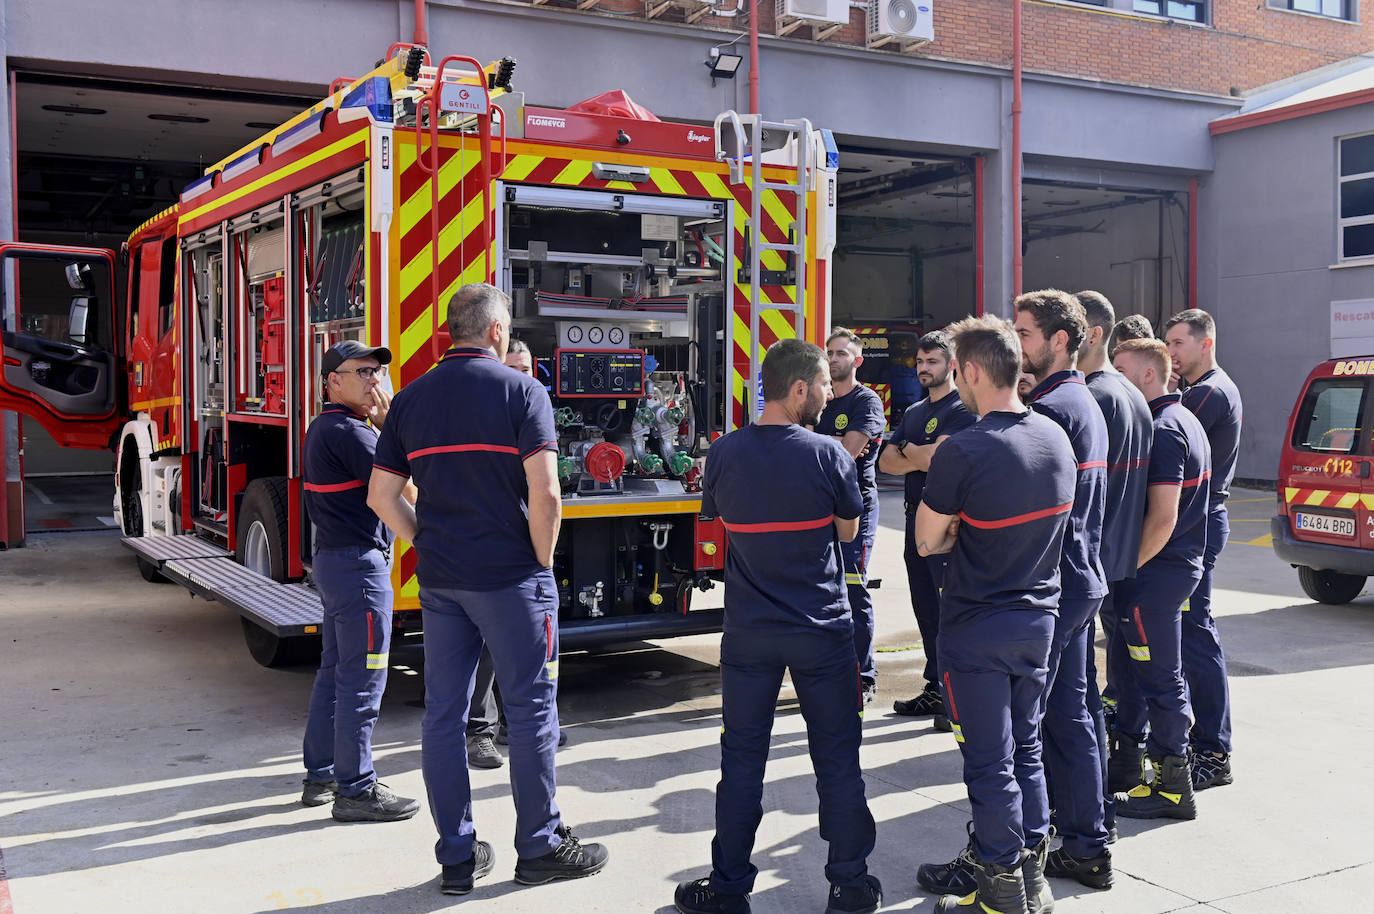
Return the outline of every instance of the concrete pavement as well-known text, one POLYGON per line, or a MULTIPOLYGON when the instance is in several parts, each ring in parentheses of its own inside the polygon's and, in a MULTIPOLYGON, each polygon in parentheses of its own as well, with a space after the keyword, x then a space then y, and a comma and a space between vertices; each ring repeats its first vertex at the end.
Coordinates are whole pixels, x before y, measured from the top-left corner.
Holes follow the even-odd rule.
MULTIPOLYGON (((571 744, 559 754, 560 806, 580 836, 608 844, 612 861, 597 878, 533 888, 513 884, 512 811, 506 769, 473 772, 477 829, 496 846, 496 870, 463 900, 437 894, 433 827, 426 811, 405 823, 338 825, 327 810, 299 807, 299 746, 312 672, 262 670, 247 656, 235 614, 171 586, 145 584, 114 533, 33 536, 29 548, 0 554, 0 715, 0 854, 0 914, 68 912, 430 912, 453 909, 497 912, 670 912, 673 884, 708 872, 720 722, 716 638, 699 637, 563 658, 559 707, 571 744)), ((1218 611, 1232 669, 1237 784, 1200 793, 1197 821, 1162 825, 1121 820, 1114 890, 1101 892, 1053 879, 1059 914, 1363 910, 1374 878, 1374 850, 1363 829, 1374 817, 1374 733, 1366 710, 1374 658, 1374 599, 1342 607, 1313 606, 1300 592, 1295 572, 1275 559, 1264 538, 1275 498, 1267 492, 1238 491, 1231 544, 1220 560, 1218 611)), ((915 693, 923 660, 905 592, 899 493, 888 491, 876 551, 880 694, 866 718, 863 763, 880 842, 869 866, 884 882, 887 911, 931 911, 935 902, 914 884, 917 863, 949 859, 963 844, 968 809, 953 737, 891 713, 891 700, 915 693)), ((787 686, 781 696, 755 861, 761 871, 753 911, 800 913, 824 909, 823 847, 816 832, 816 799, 800 714, 787 686)), ((418 743, 421 689, 412 660, 397 650, 376 742, 381 777, 402 795, 423 796, 418 743)))

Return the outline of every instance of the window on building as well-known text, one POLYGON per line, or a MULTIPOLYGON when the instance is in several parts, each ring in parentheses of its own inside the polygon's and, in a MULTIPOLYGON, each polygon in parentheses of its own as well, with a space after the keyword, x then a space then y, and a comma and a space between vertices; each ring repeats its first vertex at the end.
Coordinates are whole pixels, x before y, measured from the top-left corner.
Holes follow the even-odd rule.
POLYGON ((1339 139, 1338 203, 1339 207, 1338 238, 1340 259, 1345 260, 1374 257, 1374 133, 1339 139))
POLYGON ((1269 0, 1269 6, 1273 8, 1282 9, 1339 19, 1354 21, 1356 8, 1356 0, 1269 0))
POLYGON ((1205 0, 1134 0, 1133 9, 1137 12, 1147 13, 1182 20, 1202 23, 1206 23, 1206 5, 1205 0))

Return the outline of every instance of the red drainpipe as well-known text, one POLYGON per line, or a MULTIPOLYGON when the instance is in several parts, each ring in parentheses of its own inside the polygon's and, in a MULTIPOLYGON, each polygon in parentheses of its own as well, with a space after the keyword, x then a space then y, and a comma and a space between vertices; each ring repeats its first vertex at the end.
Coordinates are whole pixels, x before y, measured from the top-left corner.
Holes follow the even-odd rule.
POLYGON ((757 0, 750 0, 749 7, 750 48, 749 97, 750 113, 759 114, 759 65, 758 60, 759 56, 758 43, 759 36, 758 25, 758 5, 757 0))
POLYGON ((980 155, 974 157, 974 218, 975 286, 975 316, 983 316, 985 312, 984 221, 984 158, 980 155))
POLYGON ((1198 237, 1197 228, 1198 190, 1198 182, 1196 178, 1190 178, 1188 189, 1189 227, 1189 267, 1188 308, 1198 308, 1198 237))
POLYGON ((1022 96, 1022 0, 1013 0, 1013 96, 1011 109, 1012 127, 1012 196, 1013 285, 1015 294, 1019 295, 1023 291, 1022 216, 1022 157, 1021 134, 1022 96))
POLYGON ((425 0, 415 0, 415 28, 413 42, 416 46, 428 47, 428 40, 426 20, 426 5, 425 0))

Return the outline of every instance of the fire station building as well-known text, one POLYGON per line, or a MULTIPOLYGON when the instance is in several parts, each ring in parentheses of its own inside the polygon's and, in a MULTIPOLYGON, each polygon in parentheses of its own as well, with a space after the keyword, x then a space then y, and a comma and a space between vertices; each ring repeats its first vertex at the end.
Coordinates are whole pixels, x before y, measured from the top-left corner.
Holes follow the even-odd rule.
MULTIPOLYGON (((1189 306, 1206 308, 1219 319, 1220 360, 1241 386, 1247 409, 1238 476, 1272 480, 1289 407, 1308 368, 1333 354, 1374 351, 1374 330, 1356 331, 1344 315, 1374 312, 1374 31, 1358 0, 748 0, 239 0, 139 0, 131 5, 79 0, 0 0, 0 50, 10 88, 0 99, 10 130, 0 134, 0 238, 113 247, 217 161, 321 98, 332 81, 370 70, 392 42, 417 40, 417 26, 437 52, 519 59, 514 83, 532 105, 555 109, 618 88, 662 119, 709 124, 722 110, 748 111, 755 80, 759 111, 771 119, 802 118, 834 132, 840 155, 833 319, 859 328, 932 329, 973 311, 1005 314, 1018 288, 1098 289, 1125 313, 1141 313, 1155 322, 1189 306)), ((32 422, 22 426, 25 474, 109 473, 109 455, 63 452, 32 422)), ((23 505, 17 421, 7 414, 4 432, 11 522, 23 505)))

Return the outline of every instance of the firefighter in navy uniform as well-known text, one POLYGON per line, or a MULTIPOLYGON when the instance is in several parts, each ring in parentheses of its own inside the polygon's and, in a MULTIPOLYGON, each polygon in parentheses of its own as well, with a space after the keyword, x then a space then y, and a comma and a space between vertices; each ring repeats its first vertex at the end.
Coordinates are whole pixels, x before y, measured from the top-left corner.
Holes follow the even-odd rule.
POLYGON ((914 535, 914 517, 919 506, 930 462, 938 446, 948 437, 978 421, 964 406, 957 391, 951 360, 951 349, 947 334, 940 330, 925 334, 917 343, 916 372, 926 396, 906 410, 900 423, 882 447, 877 468, 886 473, 904 476, 904 500, 906 509, 904 558, 907 570, 911 604, 920 631, 926 659, 924 674, 926 685, 915 698, 894 700, 893 711, 904 716, 935 715, 934 728, 948 732, 950 728, 939 685, 938 641, 939 623, 939 592, 947 559, 946 555, 921 556, 917 551, 914 535))
POLYGON ((303 747, 306 775, 301 803, 314 807, 333 800, 332 817, 340 821, 397 821, 415 816, 419 801, 397 796, 378 781, 372 763, 371 740, 387 678, 392 616, 392 593, 390 580, 391 534, 366 503, 379 427, 384 425, 391 399, 379 384, 392 357, 389 350, 349 340, 336 344, 325 353, 321 367, 328 402, 310 426, 303 445, 303 476, 306 506, 315 529, 312 575, 324 609, 321 663, 312 692, 303 747))
POLYGON ((1147 505, 1138 558, 1138 572, 1117 622, 1116 638, 1124 642, 1129 659, 1118 696, 1117 725, 1122 734, 1140 743, 1148 735, 1147 749, 1155 770, 1152 781, 1140 783, 1116 800, 1119 817, 1195 819, 1196 811, 1188 750, 1190 718, 1181 657, 1182 607, 1202 577, 1204 552, 1207 547, 1211 453, 1206 434, 1196 417, 1181 404, 1181 395, 1167 391, 1171 363, 1166 345, 1157 339, 1124 342, 1117 350, 1113 363, 1148 399, 1153 418, 1147 505))
MULTIPOLYGON (((1088 335, 1080 346, 1078 364, 1090 392, 1103 413, 1108 435, 1107 493, 1100 556, 1109 591, 1098 614, 1111 645, 1118 600, 1135 574, 1146 495, 1149 451, 1152 435, 1151 412, 1141 392, 1107 362, 1107 340, 1115 324, 1114 306, 1103 296, 1093 290, 1075 293, 1088 321, 1088 335)), ((1104 826, 1111 837, 1115 827, 1114 789, 1127 790, 1135 781, 1114 787, 1108 774, 1128 770, 1139 772, 1140 762, 1134 743, 1116 737, 1108 764, 1108 734, 1098 682, 1094 632, 1090 629, 1087 673, 1088 707, 1096 725, 1104 788, 1104 826)), ((1046 871, 1051 876, 1073 878, 1090 887, 1107 888, 1112 882, 1111 869, 1090 858, 1075 857, 1067 847, 1052 851, 1046 871)), ((1120 675, 1116 652, 1108 653, 1107 682, 1113 688, 1120 675)))
POLYGON ((1007 321, 993 317, 967 319, 950 327, 960 381, 959 394, 981 421, 945 442, 935 453, 916 519, 916 541, 921 555, 951 553, 942 592, 939 644, 945 700, 961 753, 973 817, 969 846, 954 864, 920 865, 917 882, 929 889, 965 867, 973 871, 974 887, 967 895, 947 894, 938 900, 935 911, 1022 914, 1049 910, 1053 902, 1043 873, 1049 846, 1049 811, 1041 757, 1040 725, 1060 594, 1060 558, 1075 496, 1076 458, 1066 432, 1051 419, 1026 409, 1015 394, 1021 347, 1007 321))
POLYGON ((1196 790, 1234 783, 1231 762, 1231 727, 1228 675, 1222 642, 1211 612, 1215 564, 1230 535, 1226 504, 1238 457, 1243 407, 1238 389, 1232 379, 1216 363, 1216 327, 1211 315, 1199 309, 1188 309, 1167 320, 1164 329, 1174 373, 1186 383, 1181 403, 1197 416, 1207 436, 1213 459, 1206 546, 1202 578, 1184 609, 1182 625, 1182 663, 1194 718, 1191 739, 1193 754, 1193 782, 1196 790))
POLYGON ((508 722, 512 795, 516 806, 515 881, 528 885, 593 875, 603 870, 609 854, 601 844, 582 844, 562 820, 556 801, 555 749, 557 744, 558 596, 551 565, 562 512, 555 458, 557 441, 550 398, 538 382, 501 364, 508 348, 511 319, 508 296, 486 282, 462 286, 449 301, 447 321, 453 345, 438 365, 398 393, 379 441, 368 502, 397 534, 415 545, 424 633, 426 706, 422 727, 422 768, 437 832, 436 857, 442 868, 440 892, 464 895, 494 866, 492 845, 476 838, 464 732, 482 644, 489 647, 508 722), (415 510, 400 497, 406 479, 413 477, 419 493, 415 510))
POLYGON ((800 427, 817 421, 830 388, 824 351, 813 344, 789 338, 770 347, 761 368, 765 405, 757 423, 729 433, 711 445, 703 480, 702 514, 719 515, 731 539, 726 559, 724 632, 721 641, 722 728, 720 781, 717 787, 711 874, 677 886, 674 906, 684 914, 748 914, 757 868, 749 861, 762 812, 763 784, 778 696, 784 675, 789 671, 805 721, 819 800, 819 830, 830 849, 825 871, 829 886, 827 914, 869 914, 882 905, 881 884, 866 869, 877 836, 859 763, 862 699, 855 671, 851 614, 847 605, 839 545, 856 537, 863 509, 855 463, 845 447, 800 427))
POLYGON ((857 536, 852 541, 841 543, 849 604, 853 615, 854 645, 865 704, 876 695, 876 670, 873 646, 875 627, 872 598, 867 586, 867 568, 876 534, 879 512, 874 466, 886 424, 881 399, 873 390, 857 382, 856 371, 863 361, 861 340, 851 331, 838 326, 832 330, 827 341, 826 350, 834 396, 826 406, 815 426, 817 433, 837 438, 856 463, 864 507, 857 536))

